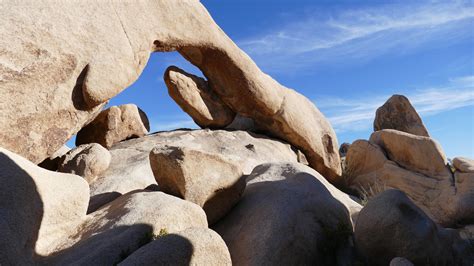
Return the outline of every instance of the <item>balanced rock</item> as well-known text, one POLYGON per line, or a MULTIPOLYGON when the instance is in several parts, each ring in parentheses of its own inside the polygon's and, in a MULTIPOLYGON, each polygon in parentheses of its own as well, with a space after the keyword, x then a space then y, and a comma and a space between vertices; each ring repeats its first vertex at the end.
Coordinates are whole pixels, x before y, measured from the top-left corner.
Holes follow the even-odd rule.
POLYGON ((434 262, 440 265, 463 265, 467 244, 461 240, 458 234, 453 230, 447 230, 440 227, 436 224, 402 192, 397 190, 388 190, 371 199, 365 207, 360 212, 356 223, 354 235, 357 248, 370 265, 388 265, 394 257, 403 257, 417 265, 429 265, 434 262))
POLYGON ((95 120, 90 123, 79 131, 76 138, 76 145, 92 143, 97 143, 107 148, 112 147, 115 143, 132 138, 141 137, 146 135, 150 129, 148 120, 144 112, 139 109, 135 104, 127 104, 125 105, 117 106, 113 106, 103 111, 97 116, 95 120))
POLYGON ((222 157, 226 160, 239 166, 244 174, 250 174, 254 167, 260 164, 268 162, 297 162, 297 157, 291 146, 283 142, 260 135, 242 131, 206 130, 180 130, 168 132, 162 132, 135 139, 128 140, 116 144, 110 150, 112 158, 109 168, 90 185, 91 191, 91 205, 95 209, 121 195, 131 191, 157 185, 149 160, 151 150, 155 147, 162 147, 166 145, 183 147, 222 157))
POLYGON ((225 215, 239 200, 245 188, 245 180, 242 171, 239 166, 227 160, 221 155, 208 153, 184 147, 164 145, 153 149, 150 154, 150 162, 156 180, 163 192, 177 196, 197 204, 203 208, 207 215, 209 223, 212 224, 225 215))
POLYGON ((28 265, 33 264, 33 259, 38 256, 46 256, 51 254, 56 245, 57 241, 69 233, 71 227, 75 227, 85 216, 89 195, 89 190, 86 180, 76 175, 53 172, 41 168, 24 158, 0 147, 0 207, 0 265, 28 265))
POLYGON ((419 136, 395 130, 389 130, 383 130, 372 133, 369 141, 378 145, 386 152, 388 158, 406 169, 435 178, 443 179, 452 175, 450 170, 447 165, 448 163, 445 155, 440 145, 433 138, 419 136))
POLYGON ((213 227, 222 237, 228 246, 234 265, 335 265, 337 260, 344 260, 343 256, 337 255, 350 247, 349 242, 353 227, 352 223, 361 207, 348 196, 334 187, 318 173, 309 167, 296 163, 281 163, 277 164, 264 164, 256 167, 252 173, 247 179, 248 183, 241 200, 226 216, 213 227))
POLYGON ((377 131, 385 129, 392 129, 405 132, 416 135, 429 137, 428 132, 423 123, 419 115, 406 97, 402 95, 394 95, 388 99, 386 103, 377 109, 374 124, 374 131, 377 131))
POLYGON ((151 265, 176 265, 183 266, 187 265, 230 266, 232 265, 230 254, 224 242, 220 236, 212 230, 205 228, 191 228, 177 233, 169 234, 160 237, 156 240, 144 246, 133 253, 118 265, 122 266, 151 265))
MULTIPOLYGON (((383 149, 374 143, 359 139, 352 144, 346 157, 346 168, 345 181, 348 188, 364 193, 364 191, 373 191, 380 192, 394 187, 404 192, 425 212, 436 222, 444 226, 453 226, 459 223, 474 220, 472 208, 474 201, 474 181, 459 171, 457 178, 450 173, 445 175, 434 175, 444 171, 440 163, 436 167, 436 163, 444 160, 438 149, 424 148, 417 145, 412 146, 425 151, 431 150, 436 154, 426 154, 420 161, 410 165, 411 169, 403 168, 403 157, 397 155, 391 158, 402 158, 398 161, 392 161, 387 158, 383 149), (417 165, 429 165, 423 162, 423 158, 433 158, 433 166, 429 166, 433 175, 428 175, 427 168, 421 169, 412 166, 417 165)), ((434 143, 424 140, 421 141, 431 145, 434 143)), ((402 141, 399 146, 404 146, 402 141)), ((411 135, 417 138, 424 138, 416 136, 411 135)))
POLYGON ((463 172, 466 173, 474 173, 474 160, 464 157, 457 157, 453 159, 453 165, 457 171, 463 172))
MULTIPOLYGON (((80 5, 70 2, 64 2, 59 5, 38 1, 30 5, 12 4, 2 13, 0 35, 5 37, 0 40, 0 47, 4 50, 0 55, 2 83, 0 93, 0 145, 18 153, 38 164, 61 147, 70 137, 95 117, 108 100, 136 81, 148 61, 151 52, 177 51, 193 64, 199 68, 207 79, 210 87, 232 111, 265 124, 269 132, 302 150, 312 167, 331 180, 337 180, 341 173, 341 169, 336 135, 328 121, 312 102, 302 95, 281 85, 261 70, 216 24, 204 6, 197 0, 167 0, 155 2, 142 2, 131 5, 98 1, 80 5), (48 21, 33 26, 31 21, 48 21)), ((86 139, 88 134, 82 134, 86 140, 77 144, 96 142, 86 139)))
POLYGON ((182 109, 192 117, 196 124, 197 124, 202 128, 223 128, 232 122, 236 114, 226 106, 210 88, 206 80, 188 73, 176 67, 172 66, 167 69, 164 76, 165 82, 168 88, 169 94, 182 109))
POLYGON ((110 166, 111 156, 109 151, 99 144, 95 143, 85 144, 79 146, 65 154, 59 166, 58 170, 59 172, 70 173, 78 175, 83 177, 90 183, 101 174, 110 166))

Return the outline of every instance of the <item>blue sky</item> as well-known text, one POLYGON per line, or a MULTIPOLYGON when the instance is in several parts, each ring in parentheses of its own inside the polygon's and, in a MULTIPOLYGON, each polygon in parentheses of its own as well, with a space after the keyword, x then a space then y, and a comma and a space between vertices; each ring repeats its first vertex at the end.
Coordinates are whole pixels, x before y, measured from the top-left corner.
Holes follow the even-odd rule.
MULTIPOLYGON (((369 139, 376 108, 381 105, 393 94, 402 94, 408 97, 420 113, 431 135, 440 142, 448 157, 463 156, 474 158, 474 2, 370 1, 262 0, 202 0, 220 27, 269 74, 285 86, 295 89, 313 101, 331 122, 337 133, 339 142, 352 142, 357 139, 369 139)), ((163 79, 164 70, 172 64, 197 74, 201 73, 175 53, 157 53, 152 55, 148 64, 141 76, 132 86, 110 101, 110 106, 134 102, 148 114, 153 131, 196 126, 190 117, 179 108, 168 95, 163 79)))

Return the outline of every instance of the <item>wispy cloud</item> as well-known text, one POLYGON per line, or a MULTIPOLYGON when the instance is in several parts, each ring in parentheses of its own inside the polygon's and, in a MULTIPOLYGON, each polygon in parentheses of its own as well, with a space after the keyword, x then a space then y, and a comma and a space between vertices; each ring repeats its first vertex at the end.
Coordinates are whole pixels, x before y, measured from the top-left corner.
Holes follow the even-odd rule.
POLYGON ((336 61, 354 59, 369 59, 389 51, 406 52, 418 48, 426 42, 436 40, 443 43, 473 35, 472 30, 474 14, 474 8, 472 4, 465 4, 453 2, 448 4, 398 5, 384 5, 369 9, 345 10, 336 12, 329 17, 322 17, 314 14, 310 17, 297 19, 270 32, 237 42, 240 46, 255 58, 258 63, 271 70, 299 68, 323 61, 336 61))
MULTIPOLYGON (((378 95, 360 99, 348 99, 328 97, 315 100, 315 104, 323 111, 330 121, 337 132, 341 132, 367 130, 372 127, 372 123, 375 116, 376 109, 382 105, 392 95, 378 95)), ((474 76, 466 76, 450 80, 448 84, 444 86, 435 87, 420 89, 413 92, 405 93, 420 115, 425 117, 446 111, 468 106, 474 106, 474 76)))

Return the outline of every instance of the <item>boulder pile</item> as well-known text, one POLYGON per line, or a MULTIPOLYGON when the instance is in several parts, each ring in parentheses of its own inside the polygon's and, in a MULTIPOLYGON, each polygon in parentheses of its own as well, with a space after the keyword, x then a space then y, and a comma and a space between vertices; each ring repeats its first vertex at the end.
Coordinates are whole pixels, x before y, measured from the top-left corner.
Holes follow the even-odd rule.
POLYGON ((460 156, 449 162, 438 142, 431 138, 419 115, 406 97, 395 95, 375 113, 374 131, 369 139, 346 143, 339 148, 337 137, 330 123, 310 100, 293 90, 283 86, 266 74, 218 27, 199 0, 138 1, 132 5, 121 2, 89 1, 83 4, 64 2, 53 5, 40 1, 28 5, 10 4, 0 18, 0 173, 0 265, 434 265, 473 265, 474 258, 474 161, 460 156), (193 75, 173 66, 165 70, 164 79, 170 96, 203 129, 166 131, 151 134, 147 115, 135 104, 105 107, 110 99, 125 89, 137 79, 147 62, 150 52, 176 51, 202 71, 206 79, 193 75), (63 146, 75 133, 77 147, 63 146))

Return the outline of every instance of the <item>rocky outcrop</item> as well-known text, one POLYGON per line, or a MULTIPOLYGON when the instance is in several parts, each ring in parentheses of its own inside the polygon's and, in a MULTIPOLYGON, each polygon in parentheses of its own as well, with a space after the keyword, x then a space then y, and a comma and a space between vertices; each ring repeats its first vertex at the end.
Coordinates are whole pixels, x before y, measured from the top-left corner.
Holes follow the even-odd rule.
POLYGON ((116 143, 127 139, 145 136, 150 129, 148 120, 144 112, 139 109, 136 105, 132 104, 125 104, 127 105, 113 106, 103 111, 90 123, 79 131, 76 138, 76 145, 92 143, 97 143, 107 148, 109 148, 116 143))
POLYGON ((210 88, 206 80, 188 73, 176 67, 172 66, 167 69, 164 76, 164 79, 168 89, 169 94, 180 107, 193 118, 194 122, 202 128, 223 128, 232 122, 236 114, 226 106, 210 88))
POLYGON ((76 226, 85 215, 89 196, 89 189, 86 181, 79 176, 68 174, 52 172, 39 167, 18 155, 4 149, 0 147, 0 207, 0 265, 32 265, 34 256, 45 256, 51 254, 56 242, 69 233, 69 228, 76 226))
POLYGON ((361 206, 327 182, 320 174, 308 167, 300 164, 281 164, 264 164, 257 167, 247 179, 248 183, 241 200, 232 211, 213 227, 222 237, 226 243, 231 254, 233 264, 238 265, 334 265, 338 259, 345 260, 342 256, 336 256, 349 248, 349 238, 352 233, 352 227, 351 216, 354 220, 361 206))
POLYGON ((377 131, 385 129, 392 129, 416 135, 429 137, 428 132, 423 123, 419 115, 406 97, 402 95, 394 95, 388 99, 386 103, 377 109, 374 124, 374 131, 377 131))
POLYGON ((58 168, 59 172, 76 174, 85 178, 89 184, 91 183, 108 168, 110 164, 111 158, 110 152, 102 146, 96 143, 87 144, 81 145, 70 151, 64 155, 58 168))
POLYGON ((347 186, 362 193, 369 191, 380 192, 394 187, 404 192, 425 212, 436 222, 444 226, 450 226, 474 220, 473 213, 470 207, 474 201, 473 191, 474 185, 470 178, 463 178, 462 173, 454 176, 447 170, 445 175, 444 154, 437 147, 433 141, 425 138, 413 135, 411 140, 407 141, 411 145, 407 145, 402 139, 411 136, 399 131, 397 137, 399 147, 393 147, 386 151, 375 143, 362 140, 358 140, 352 144, 346 157, 345 181, 347 186), (419 161, 406 161, 411 156, 419 161), (393 161, 386 157, 385 153, 390 154, 393 161), (431 157, 432 165, 425 159, 431 157), (410 146, 418 150, 410 150, 410 146), (420 150, 426 154, 419 154, 420 150))
POLYGON ((226 214, 239 200, 245 188, 245 182, 242 171, 239 166, 227 160, 222 156, 218 154, 212 154, 185 147, 164 145, 153 149, 150 154, 150 162, 156 180, 163 192, 180 197, 188 201, 195 203, 203 208, 206 213, 209 223, 213 224, 226 214))
POLYGON ((313 103, 300 94, 283 86, 261 71, 251 59, 232 42, 216 24, 202 4, 197 0, 167 1, 143 2, 132 5, 117 3, 96 2, 85 5, 62 3, 60 7, 41 2, 30 5, 11 5, 1 18, 1 36, 7 36, 0 41, 3 51, 0 58, 1 65, 3 82, 0 97, 0 112, 4 114, 1 119, 0 144, 38 163, 55 152, 76 132, 95 117, 105 102, 130 85, 137 79, 147 62, 151 51, 177 51, 200 69, 207 78, 211 88, 233 112, 262 121, 272 134, 285 140, 303 151, 312 167, 329 179, 336 180, 341 173, 337 139, 331 125, 313 103), (48 21, 31 28, 31 21, 48 21), (15 98, 15 105, 10 101, 15 98), (87 21, 81 18, 88 17, 87 21))
POLYGON ((436 224, 402 192, 397 190, 388 190, 370 200, 360 213, 357 220, 354 232, 356 247, 370 265, 388 265, 394 257, 403 257, 417 265, 429 265, 435 263, 441 265, 468 265, 472 258, 472 251, 468 251, 468 243, 464 242, 454 230, 443 229, 436 224))
POLYGON ((288 144, 264 136, 242 131, 231 131, 218 130, 212 131, 207 129, 190 131, 182 130, 158 133, 140 138, 126 141, 114 145, 110 150, 112 157, 111 163, 108 169, 90 185, 91 189, 91 205, 100 206, 122 194, 135 190, 157 185, 150 165, 149 154, 154 147, 162 147, 166 145, 183 147, 222 157, 232 163, 238 165, 244 174, 250 174, 254 167, 260 164, 268 162, 297 162, 297 156, 288 144))
POLYGON ((220 236, 212 230, 203 228, 191 228, 177 233, 165 235, 141 248, 135 252, 125 260, 119 264, 120 266, 151 265, 200 265, 219 266, 232 265, 229 252, 224 242, 220 236))

